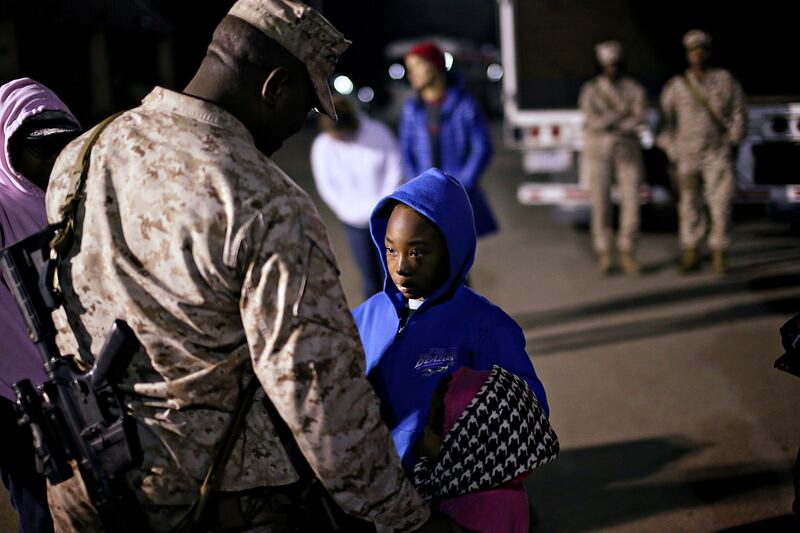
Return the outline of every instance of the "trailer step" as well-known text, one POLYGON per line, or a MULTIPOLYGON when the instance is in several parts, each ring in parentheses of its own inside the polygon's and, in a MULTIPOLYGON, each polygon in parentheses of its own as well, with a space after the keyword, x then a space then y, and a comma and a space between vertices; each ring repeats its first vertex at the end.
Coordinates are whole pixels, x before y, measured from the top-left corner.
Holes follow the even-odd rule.
MULTIPOLYGON (((518 188, 517 193, 518 202, 523 205, 536 206, 586 206, 590 205, 589 189, 576 184, 553 184, 529 182, 521 184, 518 188)), ((800 204, 800 184, 797 185, 751 186, 738 189, 735 194, 733 201, 740 204, 800 204)), ((665 205, 673 203, 672 195, 664 187, 643 185, 640 189, 640 204, 646 204, 665 205)), ((612 201, 619 202, 619 195, 616 187, 612 187, 611 192, 612 201)))

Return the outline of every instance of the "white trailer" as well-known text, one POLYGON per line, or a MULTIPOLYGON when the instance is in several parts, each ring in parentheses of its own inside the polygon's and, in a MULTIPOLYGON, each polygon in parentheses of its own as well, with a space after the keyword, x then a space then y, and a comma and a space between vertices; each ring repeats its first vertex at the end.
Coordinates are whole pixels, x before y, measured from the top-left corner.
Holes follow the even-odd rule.
MULTIPOLYGON (((587 206, 589 202, 588 185, 579 180, 579 153, 583 140, 583 117, 576 107, 578 87, 594 73, 593 45, 601 40, 612 38, 621 40, 626 48, 632 75, 645 82, 652 107, 649 111, 650 130, 641 136, 648 170, 648 183, 642 186, 642 203, 667 203, 672 202, 663 154, 653 147, 653 134, 658 126, 657 98, 660 88, 669 76, 681 71, 668 69, 676 65, 675 54, 681 54, 680 34, 691 27, 671 27, 674 40, 654 44, 631 5, 640 3, 621 0, 600 0, 590 3, 567 0, 498 0, 501 52, 504 71, 503 81, 504 145, 521 152, 523 169, 529 174, 540 174, 539 179, 519 186, 518 201, 527 205, 587 206), (665 65, 657 55, 668 46, 674 48, 672 65, 665 65)), ((781 205, 800 204, 800 110, 800 86, 782 89, 796 96, 749 95, 747 136, 739 148, 736 168, 737 180, 736 202, 781 205)))

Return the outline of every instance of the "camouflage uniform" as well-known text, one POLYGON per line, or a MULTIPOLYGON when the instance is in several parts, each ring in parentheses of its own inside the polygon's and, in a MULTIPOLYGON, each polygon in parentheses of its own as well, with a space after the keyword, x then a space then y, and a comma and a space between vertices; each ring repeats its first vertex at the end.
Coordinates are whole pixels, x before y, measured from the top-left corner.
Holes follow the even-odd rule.
MULTIPOLYGON (((379 412, 379 403, 364 375, 364 354, 340 285, 334 257, 313 202, 270 159, 258 151, 244 125, 216 105, 157 87, 139 107, 114 120, 95 145, 77 225, 76 243, 58 274, 72 328, 59 316, 59 346, 64 353, 97 353, 114 318, 126 319, 142 344, 123 384, 145 451, 144 463, 128 474, 128 482, 157 530, 168 530, 192 502, 245 382, 255 373, 320 479, 345 510, 402 530, 417 527, 430 513, 406 477, 379 412)), ((246 426, 225 469, 220 490, 236 492, 291 483, 298 479, 264 409, 256 402, 247 417, 246 426)), ((49 489, 52 509, 58 531, 101 531, 77 478, 49 489)), ((56 163, 47 197, 48 217, 56 219, 66 194, 71 170, 81 146, 82 138, 67 147, 56 163)))
POLYGON ((661 103, 664 121, 664 130, 658 139, 658 144, 666 153, 675 168, 679 193, 680 245, 685 249, 697 249, 705 235, 707 223, 703 207, 704 199, 710 213, 711 225, 708 237, 708 247, 719 251, 729 245, 728 237, 731 199, 735 188, 732 148, 743 140, 746 130, 746 111, 744 95, 741 86, 727 70, 709 69, 700 81, 690 71, 672 78, 663 89, 661 103), (724 124, 724 129, 719 127, 709 113, 687 85, 687 79, 704 95, 715 114, 724 124))
POLYGON ((622 78, 615 82, 610 81, 606 76, 600 75, 584 84, 580 92, 579 106, 585 117, 584 144, 581 157, 581 170, 591 187, 592 217, 591 223, 594 249, 600 255, 611 251, 613 236, 611 220, 610 190, 612 174, 616 175, 620 196, 620 219, 617 246, 620 251, 627 252, 632 251, 639 229, 639 188, 643 173, 643 162, 638 132, 646 123, 645 92, 641 85, 629 78, 622 78))

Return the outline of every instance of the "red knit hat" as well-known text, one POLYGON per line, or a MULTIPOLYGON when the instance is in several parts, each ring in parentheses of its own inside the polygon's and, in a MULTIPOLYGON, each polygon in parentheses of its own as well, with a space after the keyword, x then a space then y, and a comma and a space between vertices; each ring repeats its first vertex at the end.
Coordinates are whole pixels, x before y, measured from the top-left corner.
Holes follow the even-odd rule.
POLYGON ((437 67, 440 71, 445 71, 445 59, 442 50, 435 44, 431 42, 426 42, 415 45, 406 55, 405 59, 412 55, 415 55, 420 57, 437 67))

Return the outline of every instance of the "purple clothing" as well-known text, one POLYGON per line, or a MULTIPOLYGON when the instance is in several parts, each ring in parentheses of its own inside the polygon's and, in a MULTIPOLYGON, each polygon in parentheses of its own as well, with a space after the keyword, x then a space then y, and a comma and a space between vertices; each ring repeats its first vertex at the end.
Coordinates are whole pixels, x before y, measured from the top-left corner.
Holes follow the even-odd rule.
MULTIPOLYGON (((44 228, 47 223, 44 201, 45 193, 13 168, 9 151, 9 140, 25 121, 44 111, 60 111, 79 124, 65 104, 48 88, 29 78, 21 78, 7 83, 0 88, 0 142, 2 149, 0 156, 0 248, 7 246, 44 228)), ((0 395, 15 402, 16 396, 11 388, 12 384, 22 379, 31 379, 35 385, 41 383, 45 377, 40 357, 28 337, 24 321, 7 286, 3 282, 0 286, 0 395)))
POLYGON ((489 163, 492 155, 492 148, 489 129, 476 101, 460 83, 450 83, 440 109, 438 143, 431 143, 426 104, 418 97, 412 98, 405 103, 399 129, 399 139, 403 164, 407 176, 418 176, 434 165, 459 180, 466 190, 474 213, 476 235, 479 237, 497 231, 497 223, 486 199, 479 186, 479 180, 489 163), (439 154, 432 154, 432 144, 438 147, 439 154))
MULTIPOLYGON (((439 504, 439 510, 448 515, 466 529, 480 531, 484 533, 529 533, 529 512, 527 496, 522 482, 528 475, 524 474, 499 488, 441 500, 439 504)), ((444 434, 448 433, 483 385, 491 372, 461 368, 454 373, 443 398, 444 412, 444 434)))
POLYGON ((529 533, 529 509, 527 496, 523 485, 524 475, 521 479, 515 480, 499 488, 443 500, 439 503, 439 510, 450 517, 460 525, 469 530, 484 533, 529 533))

